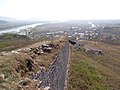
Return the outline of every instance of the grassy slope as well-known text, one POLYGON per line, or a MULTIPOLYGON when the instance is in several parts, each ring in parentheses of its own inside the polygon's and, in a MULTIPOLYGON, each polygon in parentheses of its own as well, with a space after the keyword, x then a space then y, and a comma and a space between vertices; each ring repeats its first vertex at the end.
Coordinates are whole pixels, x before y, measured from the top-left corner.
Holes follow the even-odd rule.
POLYGON ((12 50, 18 48, 23 47, 30 44, 35 43, 35 41, 30 40, 27 36, 27 43, 26 40, 26 36, 24 35, 10 34, 2 34, 4 35, 0 35, 0 52, 3 51, 7 51, 12 50))
POLYGON ((4 74, 5 75, 5 79, 3 81, 1 78, 0 83, 0 90, 4 90, 2 89, 9 90, 16 90, 17 88, 18 80, 19 80, 21 75, 18 73, 17 74, 17 70, 19 70, 19 72, 26 69, 27 71, 26 60, 27 59, 31 58, 30 57, 26 55, 22 54, 10 54, 12 55, 0 57, 0 74, 4 74), (18 62, 20 66, 17 65, 18 62))
POLYGON ((94 64, 90 63, 88 59, 90 59, 86 57, 83 55, 85 54, 79 51, 74 51, 71 56, 71 60, 70 65, 71 63, 70 71, 69 90, 107 90, 108 87, 107 86, 104 82, 103 84, 104 80, 104 78, 99 72, 96 68, 94 64))
MULTIPOLYGON (((102 43, 97 43, 95 47, 97 47, 105 52, 103 56, 98 56, 91 54, 87 54, 83 51, 85 50, 76 51, 72 51, 71 59, 70 76, 69 89, 72 90, 111 90, 109 89, 119 90, 120 88, 120 50, 120 46, 118 46, 102 43)), ((91 42, 84 42, 86 43, 92 46, 93 46, 93 43, 91 42)))
MULTIPOLYGON (((35 72, 35 73, 40 70, 40 65, 44 65, 46 68, 47 70, 47 68, 54 59, 55 58, 57 53, 58 53, 60 47, 61 48, 63 46, 66 39, 64 38, 57 38, 53 40, 53 44, 59 44, 60 46, 58 48, 52 49, 52 53, 46 53, 36 56, 36 58, 35 59, 31 59, 30 55, 25 53, 22 53, 22 52, 18 54, 11 54, 4 56, 0 56, 0 74, 4 74, 5 75, 5 79, 3 81, 0 77, 0 90, 20 90, 22 89, 18 89, 18 85, 19 87, 18 82, 22 79, 23 79, 27 77, 33 72, 35 72), (33 67, 33 71, 29 71, 27 67, 27 60, 32 60, 34 63, 33 67)), ((32 46, 36 47, 42 44, 45 44, 45 41, 41 42, 36 43, 36 46, 34 43, 33 45, 29 45, 30 48, 32 46)), ((33 90, 35 89, 30 89, 33 90)))
MULTIPOLYGON (((90 57, 94 59, 90 62, 95 63, 96 63, 98 70, 100 70, 100 71, 103 75, 107 77, 107 78, 106 82, 113 88, 111 89, 119 90, 120 88, 120 46, 116 45, 108 44, 99 42, 96 44, 96 48, 97 47, 104 51, 105 53, 105 55, 101 57, 94 57, 96 56, 92 57, 94 56, 90 57)), ((86 42, 87 44, 89 43, 89 45, 92 45, 92 42, 86 42)))
POLYGON ((8 51, 13 50, 19 48, 24 47, 31 44, 35 43, 37 41, 34 41, 30 40, 26 42, 26 40, 16 40, 12 41, 8 41, 0 42, 0 52, 4 51, 8 51))

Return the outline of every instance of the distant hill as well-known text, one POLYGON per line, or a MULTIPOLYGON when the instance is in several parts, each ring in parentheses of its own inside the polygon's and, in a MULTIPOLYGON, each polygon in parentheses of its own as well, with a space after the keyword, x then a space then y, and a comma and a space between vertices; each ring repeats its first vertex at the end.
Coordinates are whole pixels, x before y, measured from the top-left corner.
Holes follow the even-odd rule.
POLYGON ((9 23, 8 21, 0 20, 0 24, 4 24, 9 23))
POLYGON ((7 21, 11 21, 9 22, 13 21, 17 21, 17 19, 8 17, 0 16, 0 20, 7 21))

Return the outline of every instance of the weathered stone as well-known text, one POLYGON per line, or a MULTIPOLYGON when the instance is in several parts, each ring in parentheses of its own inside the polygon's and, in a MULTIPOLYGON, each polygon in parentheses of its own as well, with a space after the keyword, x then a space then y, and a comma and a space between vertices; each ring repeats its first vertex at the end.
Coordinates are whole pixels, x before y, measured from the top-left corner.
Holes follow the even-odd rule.
POLYGON ((51 48, 50 47, 48 48, 43 48, 43 52, 51 53, 51 48))
POLYGON ((19 54, 19 52, 17 51, 13 51, 15 50, 11 51, 11 53, 14 53, 19 54))
POLYGON ((3 81, 5 79, 5 75, 4 74, 0 74, 0 81, 3 81))
POLYGON ((34 63, 31 59, 27 59, 26 62, 27 60, 27 67, 29 71, 31 71, 34 63))
POLYGON ((48 86, 43 89, 45 90, 50 90, 50 87, 48 86))
POLYGON ((103 55, 103 54, 102 50, 92 49, 86 50, 87 53, 91 53, 97 55, 103 55))
POLYGON ((73 46, 74 45, 78 42, 71 40, 69 40, 69 44, 70 42, 73 46))
POLYGON ((42 90, 50 90, 48 89, 53 90, 64 90, 65 77, 66 77, 67 66, 69 58, 69 45, 68 41, 62 49, 61 47, 61 50, 58 55, 55 59, 53 63, 52 63, 46 71, 43 66, 43 69, 41 66, 41 72, 38 78, 37 79, 43 82, 39 83, 39 88, 42 87, 46 87, 42 90))
POLYGON ((30 83, 30 79, 28 78, 23 79, 25 80, 20 80, 19 83, 19 85, 28 85, 30 83))

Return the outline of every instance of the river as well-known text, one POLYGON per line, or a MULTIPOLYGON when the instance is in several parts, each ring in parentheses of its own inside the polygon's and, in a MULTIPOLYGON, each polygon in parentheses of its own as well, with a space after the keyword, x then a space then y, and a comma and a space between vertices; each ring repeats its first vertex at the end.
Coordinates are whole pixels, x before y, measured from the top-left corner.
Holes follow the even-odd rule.
POLYGON ((37 25, 41 25, 45 23, 36 23, 34 24, 28 25, 17 27, 10 29, 2 30, 1 29, 0 34, 7 33, 20 33, 20 31, 21 29, 30 28, 30 27, 33 28, 37 26, 37 25))
POLYGON ((90 29, 91 28, 93 28, 97 26, 91 22, 89 22, 87 23, 91 25, 90 29))

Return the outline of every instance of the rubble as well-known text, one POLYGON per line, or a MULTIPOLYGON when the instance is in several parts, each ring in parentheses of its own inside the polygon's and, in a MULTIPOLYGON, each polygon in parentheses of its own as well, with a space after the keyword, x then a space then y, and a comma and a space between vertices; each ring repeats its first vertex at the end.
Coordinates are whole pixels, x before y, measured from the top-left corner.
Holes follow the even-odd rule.
POLYGON ((4 80, 5 79, 5 75, 4 74, 0 74, 0 82, 4 80))
POLYGON ((39 88, 44 87, 44 89, 42 90, 63 90, 64 88, 66 74, 68 61, 69 59, 69 44, 67 41, 67 45, 66 43, 65 47, 62 48, 58 55, 53 62, 52 64, 51 62, 51 64, 47 70, 46 71, 44 66, 41 66, 41 71, 36 74, 33 74, 33 79, 37 79, 39 81, 38 86, 39 88))
POLYGON ((50 87, 48 86, 43 89, 45 90, 50 90, 50 87))
POLYGON ((79 42, 79 41, 71 39, 69 39, 69 43, 73 45, 74 45, 75 50, 79 50, 80 48, 84 46, 84 44, 79 42))
POLYGON ((43 52, 51 53, 51 48, 43 48, 43 52))
POLYGON ((97 55, 103 55, 103 54, 102 50, 89 50, 89 52, 94 54, 97 55))
POLYGON ((31 71, 33 67, 34 62, 30 59, 28 59, 26 60, 27 64, 27 67, 29 71, 31 71))
POLYGON ((11 53, 14 53, 19 54, 19 52, 17 51, 12 50, 11 53))
POLYGON ((24 85, 28 85, 30 83, 30 79, 28 78, 23 79, 25 80, 21 80, 18 82, 20 83, 18 84, 23 86, 24 85))
POLYGON ((78 43, 74 40, 69 40, 69 44, 70 42, 73 46, 74 45, 78 43))
POLYGON ((103 55, 103 51, 95 48, 90 47, 88 48, 89 47, 84 47, 86 53, 91 53, 97 55, 103 55))
POLYGON ((0 56, 4 56, 10 54, 6 51, 4 51, 0 53, 0 56))
POLYGON ((32 55, 31 56, 33 59, 35 56, 34 54, 36 54, 36 55, 40 55, 45 53, 51 53, 53 47, 54 48, 54 44, 42 44, 42 45, 34 48, 30 48, 29 52, 32 52, 32 55), (35 53, 33 54, 33 53, 35 53))

